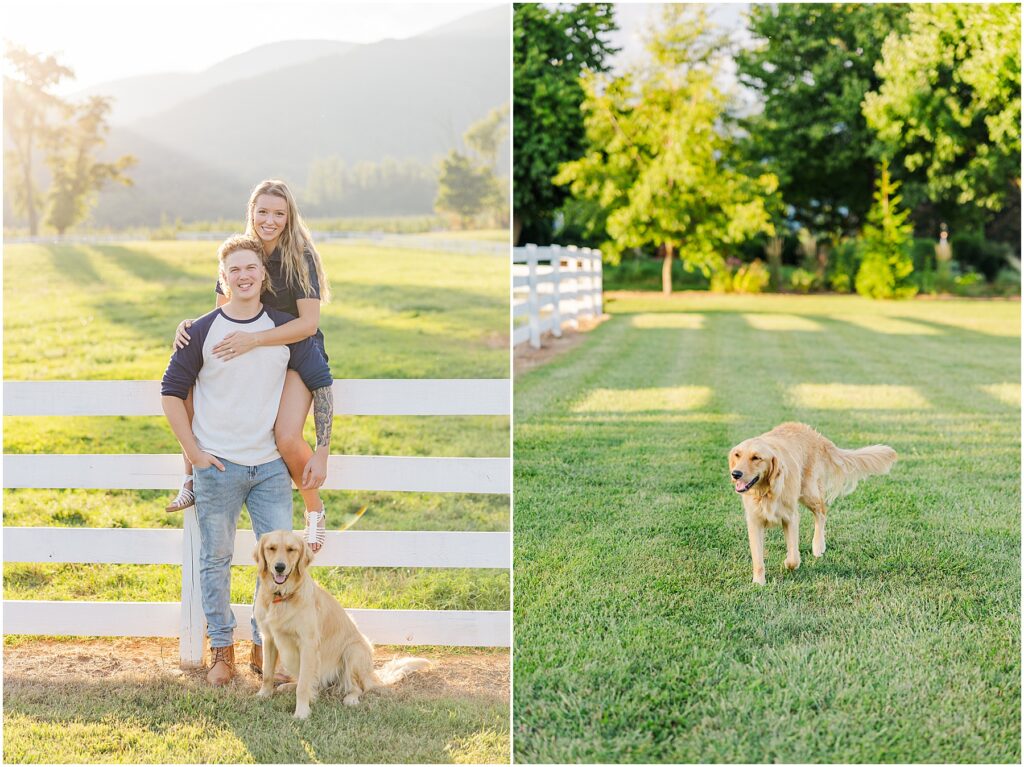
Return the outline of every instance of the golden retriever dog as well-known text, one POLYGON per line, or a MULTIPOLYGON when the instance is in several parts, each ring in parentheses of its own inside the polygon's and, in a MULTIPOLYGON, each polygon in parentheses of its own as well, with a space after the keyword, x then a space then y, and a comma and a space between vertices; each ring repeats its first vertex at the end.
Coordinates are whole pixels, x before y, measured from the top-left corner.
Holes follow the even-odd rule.
POLYGON ((372 645, 361 633, 338 601, 310 577, 308 570, 313 554, 301 536, 289 531, 275 531, 261 536, 254 553, 260 587, 254 613, 263 641, 263 681, 258 697, 270 697, 274 691, 274 673, 278 660, 297 680, 278 689, 296 691, 295 717, 301 719, 309 717, 311 703, 318 691, 336 683, 340 686, 346 705, 356 705, 364 692, 396 683, 412 672, 430 665, 429 661, 417 657, 392 660, 379 671, 374 670, 372 645))
POLYGON ((791 422, 782 424, 764 434, 744 441, 732 448, 729 457, 730 476, 736 492, 742 495, 753 567, 753 583, 765 585, 764 552, 765 529, 770 526, 782 525, 787 547, 786 568, 794 570, 800 566, 798 502, 813 512, 815 524, 812 551, 816 558, 825 553, 825 522, 829 503, 853 491, 859 481, 868 476, 888 473, 898 456, 890 446, 877 445, 851 450, 838 448, 829 440, 807 425, 791 422))

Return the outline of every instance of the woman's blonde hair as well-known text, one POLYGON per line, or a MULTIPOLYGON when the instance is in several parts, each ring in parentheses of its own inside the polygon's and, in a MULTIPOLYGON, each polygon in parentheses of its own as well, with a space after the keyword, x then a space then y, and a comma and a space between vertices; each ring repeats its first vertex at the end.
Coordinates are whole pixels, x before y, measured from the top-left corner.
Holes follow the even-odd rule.
POLYGON ((287 207, 287 219, 285 227, 278 241, 282 257, 283 277, 287 285, 304 293, 309 293, 312 289, 312 281, 304 254, 308 251, 312 256, 320 291, 320 300, 325 303, 330 300, 331 292, 321 258, 313 243, 310 231, 303 221, 294 198, 285 182, 275 179, 270 179, 262 182, 253 189, 248 204, 246 233, 255 236, 254 215, 258 198, 262 195, 272 195, 285 200, 287 207))
POLYGON ((250 251, 259 257, 264 268, 264 275, 261 287, 261 294, 273 291, 266 265, 267 259, 263 249, 262 242, 257 236, 248 234, 236 234, 227 238, 218 248, 218 280, 222 291, 229 299, 231 294, 224 269, 224 262, 228 256, 239 251, 250 251))

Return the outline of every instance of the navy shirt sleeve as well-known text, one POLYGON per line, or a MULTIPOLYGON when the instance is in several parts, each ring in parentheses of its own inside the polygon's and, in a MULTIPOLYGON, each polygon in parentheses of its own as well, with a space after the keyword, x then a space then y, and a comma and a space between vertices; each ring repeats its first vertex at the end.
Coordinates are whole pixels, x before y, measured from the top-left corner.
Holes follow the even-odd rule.
MULTIPOLYGON (((310 337, 288 345, 290 356, 288 367, 297 371, 310 392, 333 384, 333 379, 328 365, 318 344, 314 341, 314 337, 310 337)), ((268 314, 277 327, 295 319, 292 315, 277 310, 267 309, 268 314)))
POLYGON ((215 310, 193 322, 189 330, 190 338, 189 344, 175 351, 171 357, 161 382, 161 394, 186 399, 190 390, 194 385, 203 364, 203 347, 210 328, 220 310, 215 310))

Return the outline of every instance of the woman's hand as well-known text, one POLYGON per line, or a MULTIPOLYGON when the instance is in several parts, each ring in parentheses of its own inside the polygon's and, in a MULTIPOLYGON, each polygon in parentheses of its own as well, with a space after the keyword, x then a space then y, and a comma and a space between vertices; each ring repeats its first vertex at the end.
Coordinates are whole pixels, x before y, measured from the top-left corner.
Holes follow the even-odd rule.
POLYGON ((316 489, 320 488, 326 480, 327 472, 327 468, 328 452, 326 448, 316 450, 306 465, 302 475, 302 490, 316 489))
POLYGON ((224 339, 213 347, 212 352, 216 358, 226 361, 237 357, 251 350, 259 345, 257 339, 256 334, 242 331, 235 331, 224 337, 224 339))
POLYGON ((189 344, 190 340, 190 335, 186 332, 189 327, 190 329, 193 320, 189 319, 185 319, 177 326, 175 337, 172 348, 176 351, 189 344))

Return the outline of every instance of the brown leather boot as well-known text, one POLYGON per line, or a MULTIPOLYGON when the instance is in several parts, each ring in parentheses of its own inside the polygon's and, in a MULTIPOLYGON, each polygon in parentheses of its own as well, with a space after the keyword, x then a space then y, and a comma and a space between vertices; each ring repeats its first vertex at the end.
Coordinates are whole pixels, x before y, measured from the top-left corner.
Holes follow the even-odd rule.
POLYGON ((214 686, 222 686, 228 684, 235 674, 234 661, 234 644, 224 647, 211 647, 211 668, 207 675, 207 682, 214 686))
MULTIPOLYGON (((254 644, 252 646, 249 665, 251 670, 262 678, 263 655, 262 657, 262 646, 254 644)), ((274 676, 274 684, 280 684, 294 682, 294 679, 281 672, 277 672, 274 676)), ((280 662, 277 668, 281 668, 280 662)))

